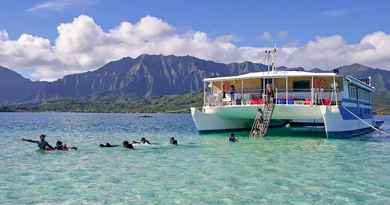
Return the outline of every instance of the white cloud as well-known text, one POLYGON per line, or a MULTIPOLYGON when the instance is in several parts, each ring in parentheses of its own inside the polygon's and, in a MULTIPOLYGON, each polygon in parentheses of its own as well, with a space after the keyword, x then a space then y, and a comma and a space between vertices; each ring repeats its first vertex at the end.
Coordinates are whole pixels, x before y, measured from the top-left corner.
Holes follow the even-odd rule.
MULTIPOLYGON (((103 30, 90 16, 82 15, 69 22, 60 24, 57 28, 58 35, 54 42, 42 37, 27 34, 23 34, 16 40, 10 39, 6 31, 0 31, 0 65, 15 69, 20 72, 24 69, 32 70, 31 77, 35 79, 50 80, 59 78, 67 74, 83 72, 95 69, 110 61, 127 56, 136 57, 141 54, 190 55, 205 59, 228 63, 233 62, 247 61, 262 62, 265 48, 261 47, 240 47, 234 43, 236 37, 231 35, 219 36, 212 38, 206 33, 200 31, 180 33, 173 27, 159 18, 146 16, 134 23, 124 22, 109 30, 103 30)), ((360 63, 372 66, 389 68, 390 62, 390 35, 383 32, 375 32, 364 36, 359 43, 352 44, 348 43, 340 36, 317 37, 302 46, 292 46, 279 49, 277 59, 277 65, 328 68, 347 64, 360 63)))
POLYGON ((68 8, 82 8, 96 3, 92 0, 50 0, 32 6, 32 7, 26 10, 29 12, 48 11, 61 11, 68 8))
POLYGON ((8 40, 8 33, 4 30, 0 30, 0 41, 3 41, 8 40))

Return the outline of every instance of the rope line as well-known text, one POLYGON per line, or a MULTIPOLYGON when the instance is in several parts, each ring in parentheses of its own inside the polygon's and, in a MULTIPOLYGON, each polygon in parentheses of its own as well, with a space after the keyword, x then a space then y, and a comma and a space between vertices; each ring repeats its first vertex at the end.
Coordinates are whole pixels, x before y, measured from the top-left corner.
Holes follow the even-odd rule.
POLYGON ((358 119, 365 124, 377 131, 385 135, 390 136, 390 133, 388 133, 383 130, 377 128, 364 120, 359 117, 354 113, 345 107, 343 105, 342 107, 346 110, 356 118, 358 119))

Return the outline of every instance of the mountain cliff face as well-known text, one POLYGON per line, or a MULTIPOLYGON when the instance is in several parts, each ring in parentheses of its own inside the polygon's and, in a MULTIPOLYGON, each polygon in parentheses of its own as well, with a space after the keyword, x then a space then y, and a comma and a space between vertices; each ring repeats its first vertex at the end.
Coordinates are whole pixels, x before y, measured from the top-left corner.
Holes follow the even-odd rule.
POLYGON ((197 91, 203 88, 202 79, 208 77, 221 76, 265 70, 265 66, 260 64, 247 63, 239 64, 228 64, 230 65, 203 60, 189 56, 182 56, 142 55, 134 59, 128 57, 108 63, 96 71, 66 76, 62 79, 49 83, 42 87, 39 96, 46 99, 57 98, 79 98, 88 97, 99 95, 120 95, 145 97, 165 95, 180 94, 197 91))
MULTIPOLYGON (((129 97, 133 96, 140 97, 145 97, 182 94, 201 90, 203 87, 202 79, 207 77, 226 76, 266 70, 266 66, 262 64, 257 64, 249 62, 225 64, 208 61, 189 56, 182 56, 142 55, 134 59, 129 57, 113 61, 94 71, 84 73, 69 75, 63 78, 53 82, 33 82, 12 71, 5 68, 0 68, 0 103, 4 104, 8 103, 35 102, 52 99, 78 99, 99 97, 103 96, 112 97, 124 96, 129 97)), ((341 73, 355 76, 359 78, 372 76, 375 84, 380 92, 388 92, 390 89, 390 71, 371 68, 357 64, 339 67, 341 73)), ((305 70, 302 68, 295 68, 279 67, 278 70, 305 70)))
POLYGON ((6 103, 10 103, 14 102, 27 100, 31 99, 34 95, 34 91, 37 87, 35 83, 34 83, 30 80, 23 77, 17 73, 6 68, 0 66, 0 102, 6 103))

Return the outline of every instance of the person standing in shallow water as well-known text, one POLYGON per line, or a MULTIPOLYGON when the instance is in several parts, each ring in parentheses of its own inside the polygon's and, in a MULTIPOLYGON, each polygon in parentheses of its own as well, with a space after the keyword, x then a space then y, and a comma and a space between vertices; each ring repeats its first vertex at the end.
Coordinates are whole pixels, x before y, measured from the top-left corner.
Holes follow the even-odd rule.
POLYGON ((40 138, 39 142, 38 140, 33 140, 22 138, 22 141, 30 142, 32 143, 36 143, 41 151, 42 150, 50 151, 54 150, 54 146, 53 148, 46 140, 45 141, 46 135, 42 134, 38 137, 40 138))

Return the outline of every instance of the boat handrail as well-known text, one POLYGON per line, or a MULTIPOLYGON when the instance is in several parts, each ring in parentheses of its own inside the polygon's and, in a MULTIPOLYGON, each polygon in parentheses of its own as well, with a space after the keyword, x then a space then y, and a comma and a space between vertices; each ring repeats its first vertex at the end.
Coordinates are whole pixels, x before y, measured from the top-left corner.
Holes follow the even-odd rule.
MULTIPOLYGON (((285 89, 275 89, 275 104, 303 104, 307 105, 318 104, 328 104, 326 105, 336 104, 335 99, 341 100, 341 96, 340 92, 336 92, 337 98, 335 98, 335 92, 331 89, 317 89, 312 93, 312 89, 288 89, 287 95, 285 89)), ((231 93, 227 92, 228 93, 223 94, 223 92, 215 93, 207 93, 206 95, 205 106, 213 106, 236 105, 259 104, 263 104, 263 99, 265 98, 263 90, 255 90, 249 93, 246 89, 241 92, 234 92, 234 100, 232 100, 231 93)))

